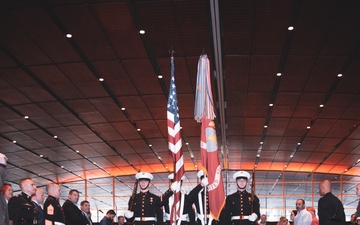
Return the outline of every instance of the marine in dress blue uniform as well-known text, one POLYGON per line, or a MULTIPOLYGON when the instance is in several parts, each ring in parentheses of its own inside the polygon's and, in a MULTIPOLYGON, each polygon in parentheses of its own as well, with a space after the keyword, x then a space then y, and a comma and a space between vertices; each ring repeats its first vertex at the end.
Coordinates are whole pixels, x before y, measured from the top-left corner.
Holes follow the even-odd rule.
POLYGON ((224 211, 222 215, 220 220, 223 225, 251 225, 255 224, 256 219, 261 215, 259 210, 260 206, 258 197, 254 194, 254 199, 252 199, 251 193, 247 192, 246 188, 248 181, 250 178, 250 174, 245 171, 239 171, 232 175, 237 184, 238 191, 228 196, 227 195, 224 211))
MULTIPOLYGON (((192 204, 189 200, 188 194, 183 190, 180 190, 180 201, 181 199, 180 206, 180 212, 182 212, 181 217, 180 215, 181 225, 193 225, 195 221, 195 213, 193 209, 192 208, 192 204)), ((164 207, 165 215, 165 225, 170 225, 170 216, 172 209, 174 201, 174 191, 177 190, 181 189, 181 185, 176 182, 174 182, 174 175, 172 172, 168 177, 171 182, 173 182, 170 189, 163 194, 162 199, 162 203, 164 207)), ((185 177, 184 175, 181 179, 181 184, 184 179, 185 177)))
POLYGON ((20 187, 22 191, 20 194, 11 198, 8 203, 9 217, 10 221, 12 221, 13 225, 32 225, 37 224, 37 210, 35 206, 31 200, 31 196, 36 192, 36 187, 31 179, 27 178, 20 181, 20 187))
POLYGON ((200 184, 198 184, 195 188, 190 191, 189 196, 189 201, 193 204, 195 205, 196 211, 195 210, 196 217, 195 224, 198 225, 204 225, 205 223, 208 225, 215 225, 219 224, 219 221, 213 219, 210 213, 209 201, 209 197, 207 189, 206 191, 205 189, 208 184, 208 178, 205 177, 205 173, 203 170, 199 170, 197 174, 197 176, 200 180, 200 184), (206 208, 206 213, 204 212, 205 210, 206 208))
POLYGON ((125 212, 125 217, 128 221, 133 222, 134 225, 163 225, 163 217, 162 202, 159 196, 156 195, 149 192, 149 187, 153 178, 152 174, 145 172, 141 172, 136 174, 135 178, 139 181, 140 193, 136 194, 134 199, 130 198, 129 203, 129 210, 132 204, 132 209, 125 212))
POLYGON ((65 224, 65 219, 64 212, 59 202, 59 198, 61 193, 60 186, 57 184, 53 183, 49 183, 46 188, 48 193, 48 196, 44 204, 44 213, 45 225, 50 225, 61 224, 65 224))

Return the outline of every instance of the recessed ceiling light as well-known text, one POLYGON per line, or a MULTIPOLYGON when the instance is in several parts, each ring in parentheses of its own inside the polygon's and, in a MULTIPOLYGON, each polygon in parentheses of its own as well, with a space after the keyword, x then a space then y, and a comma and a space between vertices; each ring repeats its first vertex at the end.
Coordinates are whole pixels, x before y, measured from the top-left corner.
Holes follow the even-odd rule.
POLYGON ((274 105, 271 103, 268 105, 271 107, 274 105))
POLYGON ((94 162, 92 163, 95 165, 98 163, 94 162))
POLYGON ((56 139, 59 137, 55 135, 56 136, 52 136, 56 139))
POLYGON ((152 147, 152 144, 147 145, 150 147, 152 147))
POLYGON ((159 159, 161 160, 161 157, 159 155, 158 158, 159 159))
POLYGON ((293 26, 289 26, 288 29, 290 31, 294 29, 294 27, 293 26))
POLYGON ((293 158, 293 155, 290 155, 290 158, 293 158))
POLYGON ((322 104, 318 106, 321 107, 321 108, 325 106, 322 104))
POLYGON ((307 125, 307 129, 310 129, 312 127, 308 126, 307 125))
POLYGON ((79 150, 76 150, 76 153, 79 153, 79 150))
POLYGON ((107 174, 109 174, 111 173, 107 171, 107 174))
POLYGON ((283 74, 281 73, 277 73, 277 76, 281 76, 283 74))
POLYGON ((297 145, 301 145, 300 141, 298 144, 297 142, 297 145))
POLYGON ((17 143, 18 142, 14 140, 13 143, 17 143))
POLYGON ((185 145, 189 145, 188 141, 187 143, 186 141, 185 145))
POLYGON ((25 119, 29 119, 29 116, 24 116, 25 119))
POLYGON ((260 157, 259 153, 258 155, 257 153, 257 157, 260 157))
POLYGON ((102 78, 99 78, 99 81, 102 82, 104 81, 104 78, 100 77, 102 78))
POLYGON ((125 111, 125 108, 123 107, 120 109, 123 111, 125 111))
POLYGON ((162 75, 158 75, 158 78, 161 79, 164 77, 162 75))
POLYGON ((145 30, 140 30, 139 33, 141 34, 145 34, 145 30))
POLYGON ((137 131, 141 131, 140 127, 139 129, 138 127, 137 131))
POLYGON ((260 142, 261 146, 263 143, 264 142, 260 142))
POLYGON ((264 128, 267 128, 269 126, 265 125, 264 124, 264 128))
POLYGON ((43 155, 39 155, 39 157, 43 158, 43 155))
POLYGON ((343 75, 342 74, 338 74, 337 77, 342 77, 343 75))
POLYGON ((67 38, 72 38, 72 34, 69 33, 67 34, 66 35, 67 38))
POLYGON ((286 168, 287 168, 287 165, 283 166, 286 168))
POLYGON ((64 168, 64 166, 61 166, 61 168, 64 168))

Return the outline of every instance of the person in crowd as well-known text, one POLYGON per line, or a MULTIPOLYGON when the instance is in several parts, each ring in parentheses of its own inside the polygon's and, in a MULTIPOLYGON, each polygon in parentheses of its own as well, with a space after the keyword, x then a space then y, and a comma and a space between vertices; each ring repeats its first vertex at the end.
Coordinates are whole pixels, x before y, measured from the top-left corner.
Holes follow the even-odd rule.
POLYGON ((197 174, 197 176, 200 182, 196 187, 191 190, 188 196, 189 196, 189 201, 190 203, 195 205, 195 216, 196 220, 195 221, 196 225, 202 225, 206 224, 211 225, 218 224, 218 220, 214 220, 210 214, 210 209, 208 199, 208 192, 206 188, 208 184, 208 179, 209 178, 205 177, 205 173, 203 170, 199 170, 197 174), (204 201, 206 198, 206 206, 204 206, 204 201), (206 208, 206 213, 204 212, 205 210, 206 208), (207 221, 204 220, 207 219, 207 221))
POLYGON ((277 224, 278 225, 289 225, 290 224, 288 220, 285 216, 281 216, 277 224))
POLYGON ((63 210, 59 202, 59 199, 61 195, 61 189, 59 185, 55 183, 51 183, 47 184, 46 188, 48 195, 47 199, 45 200, 44 207, 44 211, 45 225, 65 225, 65 218, 63 210))
POLYGON ((36 188, 35 194, 31 197, 31 199, 34 205, 35 206, 38 213, 37 214, 37 224, 40 225, 45 225, 44 214, 41 204, 42 205, 44 201, 44 191, 40 188, 36 188))
POLYGON ((321 197, 318 202, 318 208, 319 224, 322 225, 331 225, 336 224, 341 225, 345 224, 345 215, 343 205, 341 201, 335 196, 331 193, 332 187, 332 183, 328 180, 323 180, 319 185, 319 192, 321 197))
POLYGON ((295 218, 297 214, 297 210, 292 210, 290 214, 290 219, 292 222, 293 225, 295 218))
POLYGON ((319 225, 319 221, 316 216, 316 210, 312 207, 307 207, 306 210, 310 212, 312 216, 312 221, 311 225, 319 225))
POLYGON ((91 225, 92 225, 91 215, 90 210, 90 205, 89 201, 85 200, 83 200, 80 204, 80 208, 83 215, 88 221, 88 224, 91 225))
POLYGON ((12 185, 8 183, 4 183, 2 186, 2 190, 1 188, 2 194, 4 195, 6 202, 7 204, 9 200, 12 196, 13 198, 13 189, 12 185))
POLYGON ((298 199, 296 202, 297 215, 294 219, 294 225, 311 225, 312 219, 311 213, 306 210, 305 207, 305 201, 302 199, 298 199))
POLYGON ((66 225, 88 225, 89 223, 88 219, 83 215, 81 210, 79 209, 77 205, 76 205, 79 199, 79 191, 74 189, 71 189, 68 194, 68 198, 64 203, 62 207, 64 212, 66 225))
POLYGON ((356 225, 360 225, 360 217, 357 217, 356 220, 356 225))
MULTIPOLYGON (((0 195, 0 224, 3 225, 8 225, 9 223, 8 206, 7 201, 5 197, 5 195, 0 195)), ((6 167, 8 158, 4 155, 4 154, 0 153, 0 186, 4 186, 5 179, 6 175, 6 167)))
POLYGON ((116 212, 115 214, 114 210, 109 210, 104 217, 100 222, 99 225, 112 225, 114 217, 116 216, 116 212))
POLYGON ((125 224, 125 220, 124 216, 120 215, 119 217, 118 215, 118 225, 124 225, 125 224))
POLYGON ((253 225, 258 217, 260 216, 260 205, 258 197, 255 194, 252 199, 252 194, 247 192, 246 189, 248 182, 250 178, 250 174, 245 171, 239 171, 233 174, 233 178, 236 182, 237 186, 237 192, 234 193, 226 197, 226 201, 225 205, 224 212, 221 216, 221 223, 225 225, 253 225))
POLYGON ((34 205, 31 200, 31 196, 35 193, 36 187, 32 179, 26 178, 20 181, 19 185, 22 193, 9 199, 8 206, 10 223, 12 222, 13 225, 30 225, 37 224, 37 211, 34 205))
POLYGON ((350 223, 351 225, 355 225, 356 223, 356 217, 357 219, 356 214, 357 213, 353 213, 350 218, 350 223))
POLYGON ((259 221, 258 222, 259 225, 266 225, 267 217, 265 214, 262 214, 259 221))
MULTIPOLYGON (((355 190, 357 197, 360 197, 360 182, 358 185, 357 183, 355 190)), ((360 199, 357 206, 356 214, 356 218, 360 217, 360 199)))
POLYGON ((128 210, 125 212, 125 216, 126 220, 132 222, 133 220, 135 225, 148 225, 150 221, 155 225, 163 225, 163 219, 162 202, 160 199, 160 197, 149 192, 149 188, 151 184, 151 180, 153 179, 153 175, 147 172, 138 172, 135 177, 138 181, 140 190, 140 193, 136 194, 135 198, 130 197, 128 210))
POLYGON ((168 177, 168 178, 172 184, 171 183, 171 188, 163 194, 162 199, 162 205, 164 206, 165 216, 165 223, 166 225, 170 225, 170 216, 173 209, 173 205, 175 198, 174 192, 176 191, 180 191, 180 212, 182 212, 180 218, 176 218, 181 220, 181 225, 189 225, 189 224, 193 225, 195 221, 195 214, 193 209, 192 208, 192 203, 189 202, 189 198, 185 191, 181 189, 182 182, 185 178, 185 176, 182 177, 180 182, 178 182, 174 181, 174 175, 172 172, 168 177))

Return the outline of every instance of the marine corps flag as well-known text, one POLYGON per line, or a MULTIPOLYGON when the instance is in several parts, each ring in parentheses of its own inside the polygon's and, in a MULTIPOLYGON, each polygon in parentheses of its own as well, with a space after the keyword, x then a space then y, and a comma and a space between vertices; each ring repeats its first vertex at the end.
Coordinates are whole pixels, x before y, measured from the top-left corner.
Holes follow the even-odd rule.
POLYGON ((198 63, 197 86, 194 114, 195 121, 202 123, 201 130, 201 142, 200 142, 202 162, 202 166, 208 177, 209 185, 206 187, 209 195, 209 205, 210 213, 214 220, 218 220, 222 209, 225 203, 225 195, 222 176, 222 171, 218 155, 218 150, 215 126, 214 120, 215 116, 213 106, 213 102, 211 85, 210 74, 210 67, 207 55, 201 55, 198 63))

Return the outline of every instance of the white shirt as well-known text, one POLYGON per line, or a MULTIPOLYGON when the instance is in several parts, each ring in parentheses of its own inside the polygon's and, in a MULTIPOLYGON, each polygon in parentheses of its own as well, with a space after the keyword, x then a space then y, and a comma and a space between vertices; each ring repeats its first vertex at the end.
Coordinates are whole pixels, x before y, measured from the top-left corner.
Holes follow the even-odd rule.
POLYGON ((311 225, 312 221, 312 216, 310 212, 309 212, 305 209, 304 209, 299 212, 298 213, 294 219, 294 225, 311 225))

